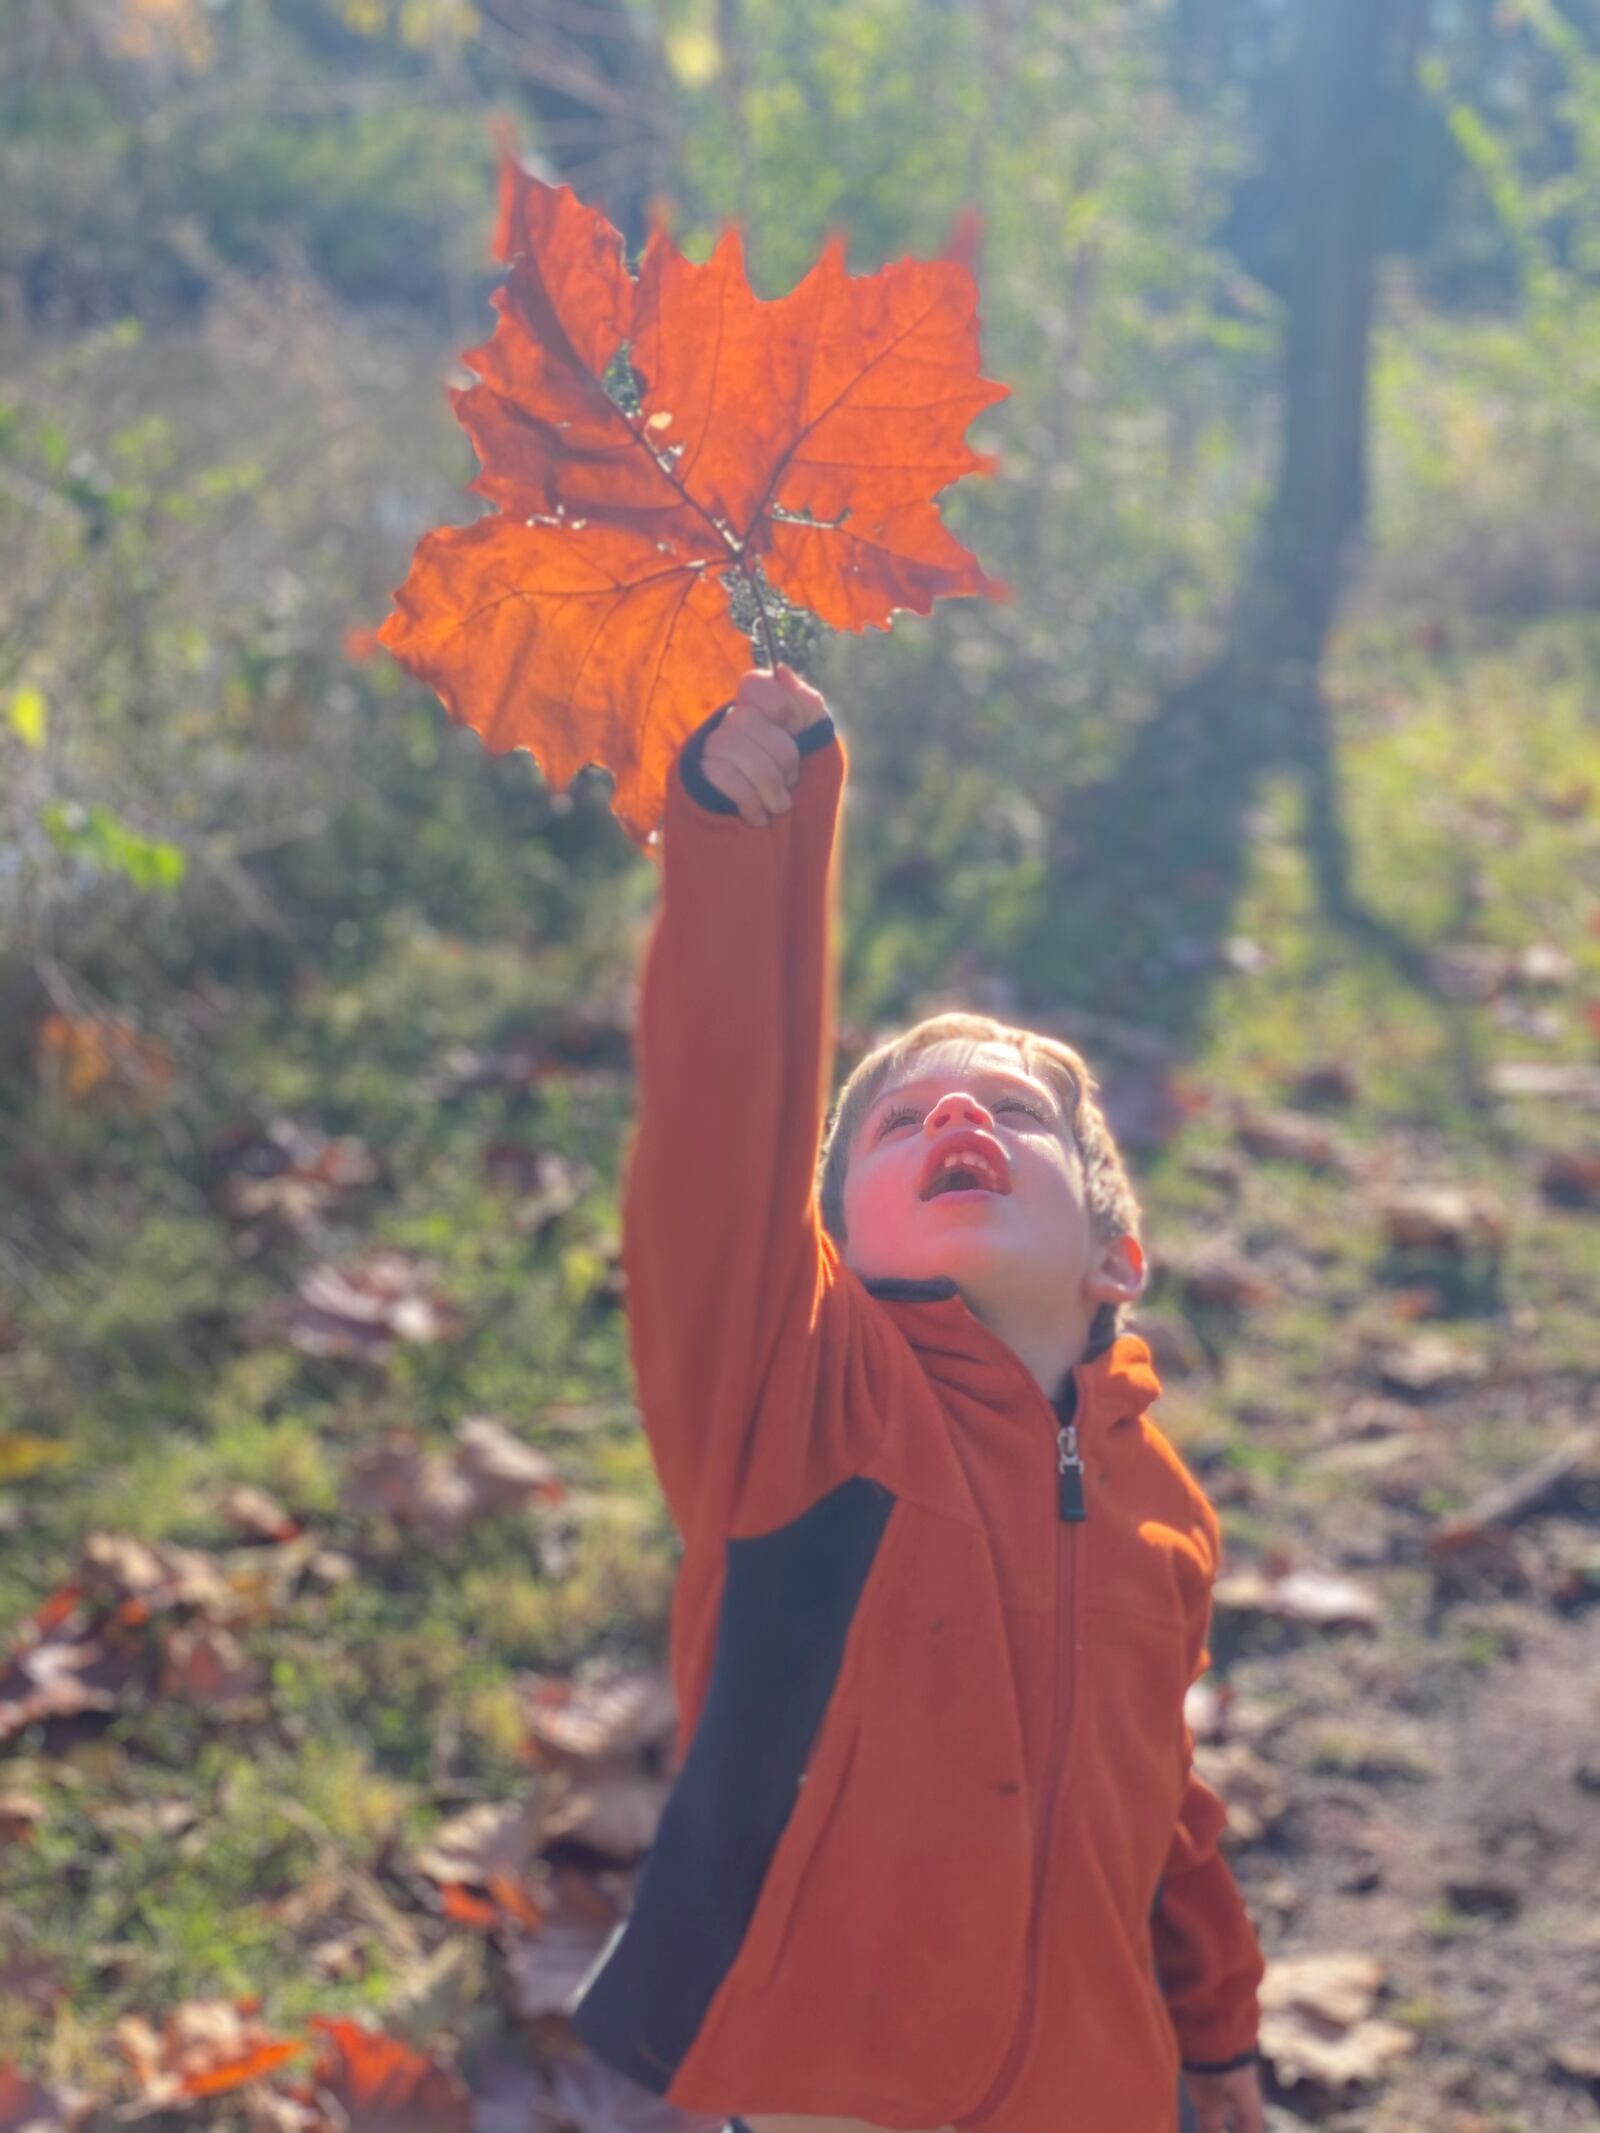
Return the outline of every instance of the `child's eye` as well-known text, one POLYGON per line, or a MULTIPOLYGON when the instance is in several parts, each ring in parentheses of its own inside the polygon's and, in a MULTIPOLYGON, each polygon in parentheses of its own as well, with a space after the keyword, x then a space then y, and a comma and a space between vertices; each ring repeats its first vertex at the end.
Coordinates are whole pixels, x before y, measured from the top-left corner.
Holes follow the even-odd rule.
MULTIPOLYGON (((996 1113, 1008 1109, 1021 1110, 1042 1123, 1049 1123, 1042 1111, 1021 1099, 1010 1097, 998 1099, 994 1107, 996 1113)), ((899 1123, 914 1121, 918 1114, 912 1108, 902 1107, 893 1111, 883 1119, 880 1129, 880 1138, 899 1123)))

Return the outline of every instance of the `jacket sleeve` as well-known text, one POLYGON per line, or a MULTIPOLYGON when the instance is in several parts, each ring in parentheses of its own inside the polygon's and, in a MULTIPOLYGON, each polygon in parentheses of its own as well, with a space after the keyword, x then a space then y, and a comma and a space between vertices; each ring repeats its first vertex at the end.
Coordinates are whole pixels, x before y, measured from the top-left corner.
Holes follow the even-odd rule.
POLYGON ((690 736, 672 770, 662 828, 660 899, 643 960, 636 1021, 637 1114, 623 1173, 622 1236, 630 1350, 642 1418, 668 1507, 686 1544, 746 1536, 785 1524, 862 1465, 874 1448, 872 1407, 851 1364, 865 1292, 843 1275, 833 1242, 822 1230, 814 1180, 833 1052, 833 888, 835 841, 847 756, 830 717, 798 734, 802 764, 789 809, 761 827, 749 826, 699 769, 700 751, 725 709, 690 736))
MULTIPOLYGON (((1227 1820, 1225 1804, 1194 1770, 1194 1734, 1186 1719, 1183 1724, 1185 1784, 1177 1823, 1159 1883, 1151 1926, 1156 1968, 1178 2040, 1182 2065, 1192 2072, 1224 2072, 1258 2058, 1259 1988, 1266 1964, 1234 1876, 1218 1845, 1227 1820)), ((1191 1684, 1209 1669, 1210 1586, 1208 1582, 1199 1619, 1191 1628, 1191 1684)), ((1215 1513, 1207 1519, 1216 1536, 1215 1513)))

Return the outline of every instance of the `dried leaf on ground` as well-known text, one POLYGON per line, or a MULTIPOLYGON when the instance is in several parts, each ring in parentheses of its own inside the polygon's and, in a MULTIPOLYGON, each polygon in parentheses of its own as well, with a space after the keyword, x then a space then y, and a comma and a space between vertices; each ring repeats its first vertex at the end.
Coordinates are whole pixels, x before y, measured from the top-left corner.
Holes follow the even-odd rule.
POLYGON ((536 1763, 550 1767, 582 1767, 615 1757, 667 1751, 675 1740, 678 1712, 670 1677, 662 1668, 630 1669, 608 1666, 580 1679, 535 1675, 525 1676, 520 1684, 531 1752, 536 1763))
POLYGON ((131 2071, 136 2087, 136 2107, 118 2114, 124 2118, 177 2107, 233 2089, 264 2076, 305 2051, 304 2041, 275 2035, 256 2019, 254 2001, 217 1998, 185 2001, 168 2013, 159 2029, 137 2014, 123 2015, 112 2025, 111 2040, 131 2071))
POLYGON ((1487 1375, 1488 1366, 1483 1357, 1447 1334, 1426 1331, 1383 1353, 1378 1360, 1379 1375, 1387 1386, 1416 1400, 1480 1380, 1487 1375))
POLYGON ((1337 1574, 1309 1568, 1289 1568, 1275 1573, 1264 1566, 1250 1565, 1218 1577, 1213 1589, 1214 1604, 1219 1611, 1273 1616, 1323 1627, 1376 1627, 1383 1614, 1380 1599, 1373 1591, 1337 1574))
POLYGON ((365 2028, 351 2019, 311 2016, 309 2025, 320 2034, 321 2044, 312 2078, 315 2090, 333 2101, 339 2115, 335 2122, 350 2133, 472 2133, 471 2097, 459 2074, 429 2054, 387 2034, 365 2028))
POLYGON ((455 1304, 436 1288, 437 1270, 428 1262, 400 1250, 379 1250, 348 1266, 315 1265, 301 1278, 294 1299, 274 1302, 256 1316, 255 1333, 261 1339, 282 1339, 309 1356, 383 1364, 401 1343, 427 1344, 460 1337, 466 1321, 455 1304))
POLYGON ((521 1441, 503 1424, 488 1415, 464 1418, 457 1426, 454 1460, 457 1471, 470 1483, 480 1514, 513 1509, 533 1499, 550 1503, 563 1502, 568 1491, 556 1465, 547 1454, 521 1441))
POLYGON ((135 1601, 147 1614, 185 1606, 213 1620, 227 1620, 241 1612, 240 1594, 224 1563, 208 1552, 171 1543, 150 1543, 131 1535, 98 1531, 88 1534, 81 1545, 77 1579, 89 1598, 112 1603, 135 1601))
POLYGON ((236 1126, 213 1147, 210 1158, 217 1204, 231 1219, 241 1223, 276 1222, 289 1232, 298 1234, 348 1196, 378 1180, 380 1167, 364 1142, 352 1135, 331 1138, 299 1122, 279 1116, 262 1127, 236 1126))
POLYGON ((1270 1960, 1260 1988, 1260 2050, 1276 2081, 1288 2090, 1307 2082, 1335 2094, 1378 2081, 1397 2061, 1416 2049, 1415 2032, 1371 2014, 1385 1972, 1380 1960, 1367 1954, 1331 1952, 1270 1960))
POLYGON ((155 1689, 158 1671, 167 1691, 201 1702, 226 1701, 257 1686, 259 1677, 225 1627, 268 1614, 278 1598, 275 1581, 254 1570, 231 1570, 206 1551, 95 1531, 83 1540, 74 1578, 51 1594, 25 1623, 0 1676, 0 1741, 33 1722, 116 1710, 134 1689, 155 1689), (149 1629, 153 1618, 168 1614, 186 1618, 149 1629))
POLYGON ((220 1505, 222 1516, 247 1540, 268 1543, 284 1543, 297 1537, 304 1529, 270 1493, 252 1484, 238 1484, 228 1490, 220 1505))
POLYGON ((1478 1252, 1497 1256, 1504 1251, 1509 1232, 1509 1219, 1504 1200, 1492 1187, 1418 1184, 1388 1191, 1379 1199, 1378 1210, 1388 1243, 1400 1251, 1430 1251, 1463 1256, 1478 1252))
POLYGON ((365 1514, 380 1513, 440 1540, 451 1539, 482 1518, 523 1508, 533 1502, 558 1503, 566 1497, 566 1485, 552 1459, 522 1442, 492 1417, 471 1417, 458 1426, 456 1446, 448 1453, 426 1449, 417 1430, 398 1424, 353 1455, 345 1474, 344 1500, 348 1508, 365 1514))
POLYGON ((1435 1601, 1477 1598, 1486 1592, 1519 1594, 1529 1591, 1533 1580, 1515 1538, 1502 1527, 1458 1525, 1429 1537, 1426 1549, 1435 1601))
POLYGON ((670 1778, 637 1768, 610 1767, 589 1772, 548 1808, 543 1838, 547 1844, 563 1838, 619 1862, 640 1858, 654 1841, 671 1786, 670 1778))
POLYGON ((119 1609, 105 1610, 86 1604, 80 1587, 74 1584, 58 1588, 23 1625, 16 1643, 0 1674, 0 1742, 36 1722, 116 1709, 129 1685, 140 1678, 146 1668, 141 1611, 128 1623, 119 1609))
POLYGON ((1175 1069, 1155 1061, 1129 1062, 1108 1073, 1101 1093, 1102 1107, 1118 1146, 1155 1148, 1165 1145, 1192 1118, 1206 1112, 1212 1101, 1210 1090, 1175 1069))
POLYGON ((1175 1276, 1186 1301, 1194 1307, 1228 1310, 1240 1310, 1265 1305, 1277 1300, 1277 1285, 1265 1276, 1238 1247, 1222 1239, 1212 1243, 1171 1250, 1160 1255, 1158 1264, 1175 1276))
POLYGON ((499 1141, 488 1144, 484 1152, 485 1173, 491 1185, 513 1199, 512 1221, 519 1232, 534 1235, 577 1203, 593 1178, 592 1169, 555 1151, 530 1149, 518 1142, 499 1141))
POLYGON ((249 1657, 232 1633, 220 1625, 198 1622, 178 1627, 164 1638, 158 1685, 161 1694, 198 1707, 229 1709, 259 1696, 266 1683, 266 1674, 260 1663, 249 1657))
POLYGON ((545 1832, 540 1804, 532 1801, 519 1803, 482 1802, 445 1822, 415 1854, 416 1867, 450 1896, 457 1891, 482 1892, 474 1901, 446 1903, 446 1913, 462 1923, 498 1927, 510 1919, 528 1930, 537 1930, 544 1920, 549 1900, 548 1879, 531 1871, 545 1832))
POLYGON ((1351 1157, 1338 1138, 1321 1120, 1289 1110, 1267 1111, 1244 1105, 1235 1112, 1235 1137, 1248 1153, 1258 1158, 1297 1162, 1316 1172, 1348 1173, 1354 1168, 1351 1157))

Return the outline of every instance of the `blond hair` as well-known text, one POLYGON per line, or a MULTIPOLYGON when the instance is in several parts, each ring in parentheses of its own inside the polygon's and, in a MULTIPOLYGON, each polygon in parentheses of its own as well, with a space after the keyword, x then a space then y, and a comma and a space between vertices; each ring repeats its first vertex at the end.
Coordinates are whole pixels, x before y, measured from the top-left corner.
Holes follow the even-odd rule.
MULTIPOLYGON (((1140 1208, 1098 1098, 1098 1086, 1083 1056, 1061 1039, 1008 1025, 983 1014, 951 1011, 928 1017, 873 1049, 858 1062, 843 1086, 823 1138, 818 1171, 818 1191, 822 1223, 842 1253, 846 1243, 844 1187, 850 1149, 864 1117, 884 1087, 929 1047, 947 1040, 1006 1044, 1016 1051, 1025 1070, 1038 1075, 1060 1100, 1084 1169, 1086 1200, 1095 1237, 1102 1240, 1139 1235, 1140 1208)), ((1091 1356, 1110 1345, 1121 1330, 1127 1307, 1103 1302, 1092 1320, 1086 1352, 1091 1356)))

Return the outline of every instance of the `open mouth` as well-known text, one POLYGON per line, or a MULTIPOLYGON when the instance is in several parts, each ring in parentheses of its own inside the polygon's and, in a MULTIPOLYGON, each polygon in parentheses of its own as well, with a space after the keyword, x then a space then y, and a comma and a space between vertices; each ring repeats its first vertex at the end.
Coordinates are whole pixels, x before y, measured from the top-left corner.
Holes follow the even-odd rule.
POLYGON ((954 1137, 943 1147, 934 1149, 922 1180, 921 1199, 952 1196, 967 1198, 983 1195, 1007 1196, 1011 1190, 1008 1170, 1003 1153, 983 1136, 965 1133, 954 1137))
POLYGON ((963 1163, 940 1175, 924 1195, 925 1199, 975 1193, 997 1194, 999 1189, 991 1174, 979 1167, 970 1167, 963 1163))

